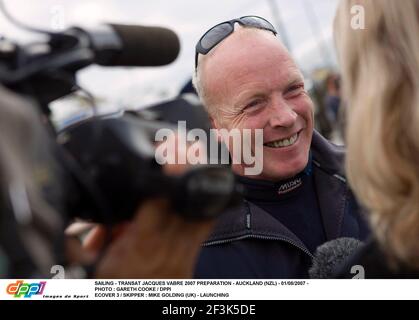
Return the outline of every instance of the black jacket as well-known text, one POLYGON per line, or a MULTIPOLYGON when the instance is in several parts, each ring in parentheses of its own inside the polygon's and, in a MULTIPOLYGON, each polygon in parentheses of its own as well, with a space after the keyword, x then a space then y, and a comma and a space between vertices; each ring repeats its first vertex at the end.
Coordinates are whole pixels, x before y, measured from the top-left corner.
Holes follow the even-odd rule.
MULTIPOLYGON (((244 200, 241 206, 222 215, 213 233, 204 244, 195 271, 195 277, 200 278, 308 278, 308 270, 311 265, 312 255, 299 238, 295 235, 281 223, 264 210, 248 201, 244 200)), ((360 210, 352 194, 348 188, 342 169, 344 154, 343 148, 333 145, 314 131, 311 148, 313 164, 313 176, 324 228, 327 236, 327 241, 342 237, 351 237, 362 240, 367 237, 369 232, 365 220, 361 217, 360 210)))

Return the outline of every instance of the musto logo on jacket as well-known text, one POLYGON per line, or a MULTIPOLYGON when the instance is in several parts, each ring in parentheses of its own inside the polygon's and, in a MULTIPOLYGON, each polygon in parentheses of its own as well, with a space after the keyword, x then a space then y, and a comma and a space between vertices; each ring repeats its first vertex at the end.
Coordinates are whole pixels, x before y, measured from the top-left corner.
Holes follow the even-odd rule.
POLYGON ((34 295, 39 295, 43 294, 44 288, 45 290, 46 281, 42 281, 38 283, 25 283, 24 281, 20 280, 13 283, 12 283, 8 285, 6 290, 7 294, 13 295, 18 298, 22 297, 27 298, 31 298, 33 294, 34 295))

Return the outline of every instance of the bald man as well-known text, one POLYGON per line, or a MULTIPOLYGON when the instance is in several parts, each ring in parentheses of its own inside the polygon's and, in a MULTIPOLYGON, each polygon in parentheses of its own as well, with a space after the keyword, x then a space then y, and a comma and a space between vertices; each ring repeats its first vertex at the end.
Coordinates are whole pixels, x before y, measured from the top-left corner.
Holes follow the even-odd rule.
MULTIPOLYGON (((245 188, 246 196, 240 208, 226 213, 220 219, 212 235, 204 244, 194 275, 199 278, 307 278, 315 249, 326 241, 341 237, 365 238, 369 231, 359 212, 359 208, 347 186, 342 167, 344 151, 330 143, 313 130, 313 104, 305 89, 303 76, 287 50, 277 37, 274 27, 265 19, 253 15, 220 23, 203 34, 196 47, 196 68, 194 76, 194 84, 211 120, 213 128, 230 130, 237 129, 262 129, 263 134, 262 159, 262 171, 255 175, 246 175, 246 162, 232 163, 232 168, 245 188)), ((230 141, 225 141, 233 158, 238 156, 230 141)), ((253 138, 251 148, 253 153, 259 152, 253 138)))

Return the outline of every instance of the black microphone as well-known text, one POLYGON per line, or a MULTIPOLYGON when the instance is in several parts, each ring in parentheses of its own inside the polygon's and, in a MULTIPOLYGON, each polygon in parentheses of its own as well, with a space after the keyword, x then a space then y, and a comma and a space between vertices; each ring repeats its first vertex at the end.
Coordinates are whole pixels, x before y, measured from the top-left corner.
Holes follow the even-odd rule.
POLYGON ((332 278, 336 268, 343 264, 355 251, 363 245, 363 242, 353 238, 338 238, 325 243, 318 247, 314 255, 312 267, 309 270, 309 275, 311 279, 325 279, 332 278))
POLYGON ((70 32, 82 33, 88 37, 89 45, 95 54, 94 63, 105 66, 159 66, 168 64, 174 61, 178 56, 180 49, 180 42, 175 32, 169 29, 158 27, 149 27, 133 25, 105 24, 92 29, 84 28, 76 28, 70 29, 70 32))
POLYGON ((5 40, 7 44, 2 46, 4 41, 0 38, 0 84, 1 84, 16 92, 31 96, 36 99, 45 113, 50 114, 48 106, 49 103, 72 92, 76 89, 76 72, 92 64, 97 64, 105 66, 157 66, 169 64, 175 60, 180 50, 180 44, 177 35, 171 30, 159 27, 150 27, 127 25, 105 24, 92 29, 76 27, 71 28, 63 32, 48 33, 49 37, 46 43, 37 42, 23 47, 14 42, 5 40))

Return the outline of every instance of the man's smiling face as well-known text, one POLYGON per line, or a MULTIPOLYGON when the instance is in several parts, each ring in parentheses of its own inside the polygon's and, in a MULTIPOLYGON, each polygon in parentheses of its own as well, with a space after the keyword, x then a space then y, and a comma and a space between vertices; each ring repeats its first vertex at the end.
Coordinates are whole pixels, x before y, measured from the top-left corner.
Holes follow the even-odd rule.
MULTIPOLYGON (((279 180, 291 177, 302 171, 307 165, 313 130, 313 104, 304 88, 303 76, 297 67, 286 49, 272 33, 254 29, 238 28, 235 32, 222 42, 202 59, 201 71, 203 84, 211 105, 213 126, 218 129, 225 128, 229 130, 234 128, 243 129, 263 129, 263 170, 261 174, 252 178, 271 180, 279 180)), ((244 165, 233 165, 233 170, 238 174, 243 175, 244 165)))

